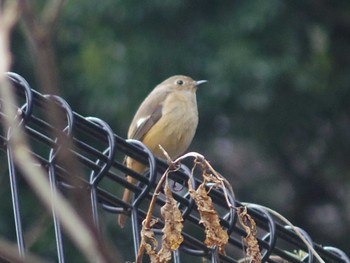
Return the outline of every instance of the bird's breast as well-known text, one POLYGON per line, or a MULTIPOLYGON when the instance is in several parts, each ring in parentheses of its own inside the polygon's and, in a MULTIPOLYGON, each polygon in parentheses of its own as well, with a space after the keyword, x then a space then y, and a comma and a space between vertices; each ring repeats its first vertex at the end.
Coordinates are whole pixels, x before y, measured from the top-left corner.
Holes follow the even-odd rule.
POLYGON ((193 139, 198 123, 198 112, 195 92, 189 91, 187 92, 174 92, 168 95, 168 96, 164 102, 162 112, 162 116, 158 122, 152 127, 144 139, 144 143, 158 156, 163 157, 162 153, 158 148, 159 143, 167 151, 171 158, 175 158, 182 154, 186 151, 193 139))

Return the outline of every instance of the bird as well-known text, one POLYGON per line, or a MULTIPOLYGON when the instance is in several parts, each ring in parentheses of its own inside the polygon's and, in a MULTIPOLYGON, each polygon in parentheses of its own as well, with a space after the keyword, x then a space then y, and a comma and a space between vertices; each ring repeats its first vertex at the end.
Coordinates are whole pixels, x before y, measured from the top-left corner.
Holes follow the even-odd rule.
MULTIPOLYGON (((197 87, 202 84, 207 82, 207 80, 194 80, 190 77, 182 75, 175 75, 165 80, 155 87, 140 105, 130 125, 127 137, 130 139, 135 139, 144 143, 156 157, 160 158, 165 157, 159 146, 160 144, 168 154, 171 159, 175 159, 186 151, 193 139, 198 125, 198 111, 196 95, 197 87)), ((126 159, 126 166, 136 172, 141 174, 146 170, 146 166, 128 156, 126 159)), ((133 193, 129 189, 125 189, 122 198, 123 202, 130 202, 133 193)), ((123 229, 127 218, 125 214, 120 214, 118 222, 123 229)), ((127 176, 128 183, 136 184, 137 180, 131 176, 127 176)))

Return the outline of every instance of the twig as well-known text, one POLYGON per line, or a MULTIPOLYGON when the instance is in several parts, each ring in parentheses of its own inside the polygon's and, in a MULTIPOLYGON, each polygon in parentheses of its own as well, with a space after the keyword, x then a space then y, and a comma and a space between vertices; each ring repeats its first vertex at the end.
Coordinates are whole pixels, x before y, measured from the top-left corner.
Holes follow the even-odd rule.
MULTIPOLYGON (((177 170, 176 163, 177 162, 173 162, 168 154, 160 144, 159 147, 163 152, 164 156, 168 159, 169 166, 160 179, 156 187, 154 192, 147 212, 146 217, 142 223, 142 227, 145 231, 152 227, 151 226, 151 222, 153 213, 156 205, 156 202, 160 192, 163 188, 164 183, 167 179, 169 173, 177 170)), ((145 245, 142 241, 138 250, 138 254, 136 259, 136 263, 141 263, 144 253, 145 249, 145 245)), ((143 235, 141 238, 145 238, 143 235)))
MULTIPOLYGON (((156 203, 157 198, 160 192, 170 170, 169 167, 162 176, 159 181, 156 187, 149 206, 146 217, 143 222, 142 225, 143 229, 144 228, 148 229, 152 226, 150 225, 154 209, 155 209, 156 203)), ((137 263, 141 263, 145 249, 144 245, 141 244, 139 248, 137 257, 136 262, 137 263)))
POLYGON ((232 205, 229 199, 227 189, 229 189, 230 193, 234 199, 235 197, 234 192, 231 185, 230 184, 227 180, 214 169, 202 154, 195 152, 190 152, 178 157, 175 161, 174 159, 174 163, 178 163, 190 157, 192 157, 196 159, 196 160, 200 160, 200 162, 205 164, 205 165, 215 176, 220 182, 224 193, 225 199, 229 208, 233 208, 233 203, 232 205))

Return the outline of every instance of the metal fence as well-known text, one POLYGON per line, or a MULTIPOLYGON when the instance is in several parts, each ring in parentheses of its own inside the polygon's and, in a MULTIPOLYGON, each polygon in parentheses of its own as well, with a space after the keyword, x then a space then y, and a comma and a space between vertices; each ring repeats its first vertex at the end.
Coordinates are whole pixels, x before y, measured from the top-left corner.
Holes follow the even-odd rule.
MULTIPOLYGON (((61 191, 67 194, 75 190, 76 185, 72 184, 72 179, 79 181, 79 187, 84 188, 94 224, 104 233, 101 218, 127 210, 131 218, 135 255, 140 242, 140 223, 145 216, 146 210, 159 177, 167 169, 167 163, 157 159, 138 141, 127 141, 115 134, 106 122, 97 118, 81 116, 72 110, 67 102, 56 96, 43 95, 32 89, 22 77, 14 73, 7 73, 7 77, 11 80, 18 105, 12 105, 20 110, 17 117, 21 119, 21 125, 30 140, 31 147, 30 152, 46 171, 51 183, 51 191, 61 191), (62 165, 55 157, 57 153, 63 147, 68 147, 68 151, 80 163, 81 171, 77 173, 62 165), (127 169, 123 164, 123 159, 126 154, 148 165, 150 169, 145 176, 141 176, 127 169), (52 123, 45 113, 49 104, 65 116, 65 124, 59 128, 57 123, 52 123), (124 187, 131 189, 136 195, 131 204, 123 202, 120 197, 124 187), (125 173, 132 175, 140 182, 136 187, 125 180, 125 173), (55 136, 55 132, 69 137, 74 146, 66 144, 55 136)), ((203 227, 200 223, 200 218, 193 202, 189 197, 185 188, 173 193, 183 212, 185 228, 183 234, 185 239, 179 250, 173 254, 173 262, 184 262, 187 255, 191 257, 194 263, 196 259, 205 258, 212 262, 244 262, 245 248, 242 238, 247 234, 239 224, 234 210, 226 208, 223 192, 213 189, 210 194, 220 214, 222 225, 229 233, 229 243, 226 247, 226 255, 219 254, 216 248, 209 248, 204 244, 203 227)), ((258 232, 257 236, 262 254, 263 262, 318 262, 308 248, 292 228, 284 224, 265 209, 252 204, 246 204, 248 211, 257 224, 258 232)), ((0 148, 8 163, 9 182, 4 187, 11 189, 11 197, 1 199, 0 203, 8 202, 12 203, 14 227, 9 230, 15 232, 19 255, 26 256, 26 241, 24 237, 23 211, 25 207, 24 201, 19 193, 23 187, 28 187, 20 183, 21 177, 16 166, 11 150, 7 143, 11 132, 4 130, 0 135, 0 148)), ((303 229, 299 230, 325 262, 350 262, 348 256, 338 248, 318 245, 303 229)), ((55 251, 55 262, 72 262, 70 254, 66 252, 67 240, 63 236, 60 223, 53 210, 52 223, 54 227, 55 251)), ((174 186, 176 188, 189 178, 189 168, 183 167, 170 177, 175 181, 174 186)), ((4 98, 0 99, 0 123, 3 127, 4 121, 8 117, 3 111, 4 98)), ((232 201, 237 208, 242 204, 231 196, 232 201)), ((159 196, 158 205, 164 204, 164 197, 159 196)), ((7 262, 4 255, 0 255, 1 262, 7 262)), ((195 179, 195 185, 201 183, 199 179, 195 179)), ((128 260, 135 258, 130 255, 128 260)), ((1 177, 7 176, 5 172, 1 177)))

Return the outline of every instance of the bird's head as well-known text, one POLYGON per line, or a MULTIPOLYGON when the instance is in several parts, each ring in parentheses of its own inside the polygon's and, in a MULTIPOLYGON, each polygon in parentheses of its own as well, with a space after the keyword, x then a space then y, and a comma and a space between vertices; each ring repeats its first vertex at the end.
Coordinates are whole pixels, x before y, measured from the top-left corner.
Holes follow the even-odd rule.
POLYGON ((197 81, 192 79, 191 77, 180 75, 176 75, 167 79, 160 84, 158 85, 161 86, 171 88, 171 90, 175 90, 192 91, 196 91, 197 87, 202 84, 208 82, 205 80, 201 80, 197 81))

